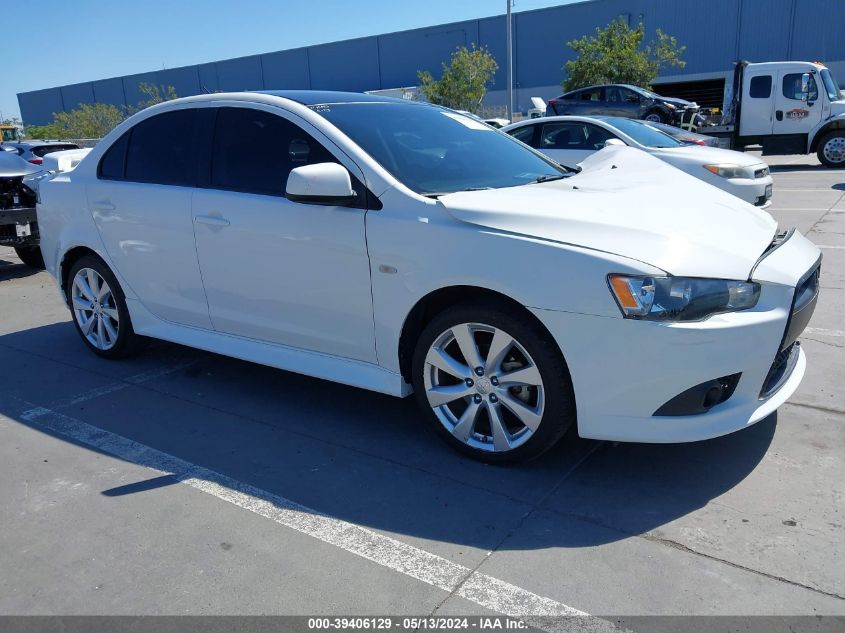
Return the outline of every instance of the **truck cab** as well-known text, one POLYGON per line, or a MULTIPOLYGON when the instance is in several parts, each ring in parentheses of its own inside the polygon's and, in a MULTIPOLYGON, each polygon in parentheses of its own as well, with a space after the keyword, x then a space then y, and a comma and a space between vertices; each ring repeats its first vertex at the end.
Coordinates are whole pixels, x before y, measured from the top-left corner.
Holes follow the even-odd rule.
POLYGON ((762 145, 764 155, 818 153, 820 161, 828 167, 845 167, 845 104, 837 84, 830 71, 818 62, 792 62, 737 63, 734 80, 734 92, 730 108, 734 116, 734 145, 738 150, 750 145, 762 145))

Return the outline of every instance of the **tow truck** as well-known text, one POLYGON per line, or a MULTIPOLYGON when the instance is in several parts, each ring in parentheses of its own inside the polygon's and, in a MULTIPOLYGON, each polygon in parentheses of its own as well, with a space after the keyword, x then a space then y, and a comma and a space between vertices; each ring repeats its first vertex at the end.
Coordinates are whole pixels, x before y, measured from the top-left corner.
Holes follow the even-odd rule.
POLYGON ((736 63, 732 83, 726 87, 722 119, 719 125, 700 128, 698 132, 719 138, 721 146, 742 151, 751 146, 762 146, 762 155, 816 154, 823 165, 830 168, 845 167, 845 100, 830 70, 821 63, 796 61, 755 63, 741 61, 736 63))

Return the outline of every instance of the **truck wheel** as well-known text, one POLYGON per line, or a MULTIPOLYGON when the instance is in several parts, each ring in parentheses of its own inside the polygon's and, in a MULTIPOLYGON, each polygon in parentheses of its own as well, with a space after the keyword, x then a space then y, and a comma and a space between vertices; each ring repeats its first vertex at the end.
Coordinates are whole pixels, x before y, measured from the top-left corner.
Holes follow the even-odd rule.
POLYGON ((27 266, 36 269, 44 269, 44 260, 39 246, 26 246, 24 247, 15 247, 14 250, 21 261, 27 266))
POLYGON ((666 123, 666 117, 661 111, 657 110, 652 110, 646 114, 643 118, 644 120, 656 123, 666 123))
POLYGON ((834 130, 824 136, 819 143, 817 151, 817 156, 820 162, 825 166, 829 168, 840 168, 845 167, 845 130, 834 130))

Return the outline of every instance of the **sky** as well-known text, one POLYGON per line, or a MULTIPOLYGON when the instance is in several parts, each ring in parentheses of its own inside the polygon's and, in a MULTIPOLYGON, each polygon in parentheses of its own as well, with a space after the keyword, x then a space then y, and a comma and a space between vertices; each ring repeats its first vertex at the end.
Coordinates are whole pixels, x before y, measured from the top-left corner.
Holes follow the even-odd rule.
MULTIPOLYGON (((2 0, 4 16, 19 21, 19 28, 0 37, 0 118, 20 116, 16 93, 67 84, 224 59, 489 16, 505 14, 506 0, 78 0, 40 0, 35 10, 31 0, 2 0)), ((575 0, 514 0, 514 12, 565 4, 575 0)))

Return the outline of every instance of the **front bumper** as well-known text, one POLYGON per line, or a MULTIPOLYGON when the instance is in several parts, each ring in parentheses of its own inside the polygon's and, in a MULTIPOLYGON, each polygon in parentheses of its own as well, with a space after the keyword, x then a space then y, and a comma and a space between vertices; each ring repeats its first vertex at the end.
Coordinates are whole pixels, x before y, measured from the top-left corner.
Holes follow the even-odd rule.
POLYGON ((771 176, 767 176, 753 179, 747 178, 723 178, 714 175, 709 182, 745 201, 760 208, 767 208, 771 205, 771 201, 773 188, 773 181, 771 176))
POLYGON ((36 212, 36 208, 14 208, 12 209, 0 210, 0 245, 16 247, 37 245, 39 241, 39 235, 36 212), (28 227, 29 235, 20 235, 22 231, 17 227, 28 227))
POLYGON ((785 270, 792 270, 789 285, 754 276, 762 285, 758 304, 751 310, 715 315, 701 322, 661 323, 533 309, 557 340, 569 366, 575 392, 579 434, 583 437, 619 441, 670 443, 703 440, 740 430, 770 415, 796 391, 806 369, 806 358, 800 346, 789 347, 807 323, 808 313, 794 317, 796 289, 818 266, 818 251, 798 234, 769 253, 757 270, 782 276, 785 270), (702 413, 691 415, 654 415, 664 404, 696 385, 735 374, 741 374, 730 397, 702 413), (784 370, 773 377, 776 368, 784 370))

